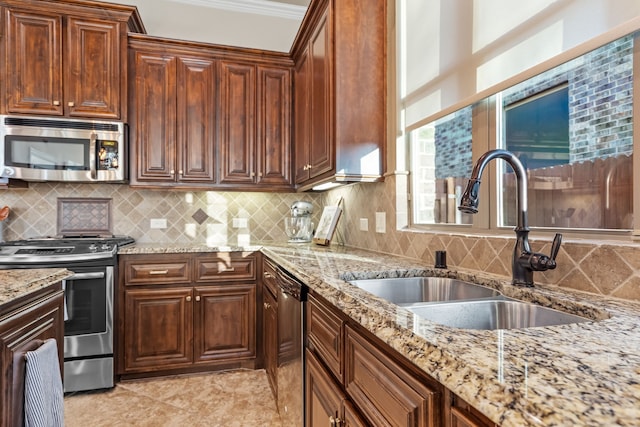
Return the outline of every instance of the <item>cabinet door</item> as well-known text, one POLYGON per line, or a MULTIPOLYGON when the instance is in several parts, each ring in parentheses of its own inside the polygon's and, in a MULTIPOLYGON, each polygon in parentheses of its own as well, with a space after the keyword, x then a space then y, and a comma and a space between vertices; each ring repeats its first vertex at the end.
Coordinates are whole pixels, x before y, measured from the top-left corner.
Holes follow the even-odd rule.
POLYGON ((283 185, 287 186, 291 184, 290 137, 291 91, 291 71, 287 68, 276 68, 258 67, 258 131, 257 138, 258 174, 256 182, 260 184, 283 185))
POLYGON ((263 308, 263 319, 264 361, 266 373, 276 401, 277 401, 277 372, 278 350, 278 339, 277 302, 267 286, 263 287, 263 297, 264 301, 263 308))
POLYGON ((178 181, 195 182, 201 181, 215 183, 215 131, 215 111, 214 113, 216 62, 209 59, 180 57, 177 64, 177 80, 178 84, 177 99, 177 149, 178 181))
POLYGON ((65 76, 66 106, 68 115, 73 116, 105 118, 120 118, 120 76, 121 72, 120 37, 120 23, 110 21, 69 17, 67 23, 66 53, 67 57, 65 76))
POLYGON ((24 384, 25 364, 24 357, 26 352, 34 350, 46 339, 55 338, 57 342, 61 374, 63 365, 63 294, 61 290, 54 295, 47 297, 40 302, 29 305, 2 319, 0 325, 0 426, 24 426, 23 420, 24 384))
POLYGON ((196 288, 195 296, 196 302, 194 342, 195 348, 195 362, 222 361, 230 361, 254 358, 256 354, 256 284, 233 284, 231 285, 219 285, 205 286, 196 288))
POLYGON ((141 372, 158 370, 189 365, 193 358, 193 311, 192 288, 173 288, 157 290, 125 290, 124 326, 124 338, 125 372, 141 372))
POLYGON ((6 9, 7 36, 7 58, 11 58, 6 62, 7 109, 8 113, 22 113, 56 115, 63 115, 62 34, 62 16, 55 14, 34 14, 6 9))
POLYGON ((439 425, 439 393, 421 382, 348 326, 346 332, 345 388, 349 397, 360 410, 365 417, 374 425, 417 427, 430 427, 439 425))
POLYGON ((305 355, 306 360, 305 365, 305 427, 322 427, 333 426, 342 418, 345 397, 337 384, 333 381, 332 377, 324 368, 321 363, 311 351, 306 350, 305 355))
POLYGON ((137 181, 148 182, 170 182, 175 181, 175 172, 176 156, 175 147, 176 125, 176 57, 134 51, 133 68, 135 77, 133 106, 135 114, 131 122, 132 145, 136 145, 131 154, 132 164, 132 175, 137 181))
MULTIPOLYGON (((310 68, 311 102, 310 106, 311 124, 309 159, 310 169, 310 177, 313 178, 334 169, 334 156, 335 136, 333 132, 334 125, 332 104, 336 101, 333 93, 332 32, 331 16, 327 9, 310 40, 310 68)), ((354 104, 353 108, 358 108, 354 104)))
POLYGON ((220 113, 220 137, 221 169, 220 183, 227 184, 240 184, 253 183, 255 175, 255 162, 254 158, 255 146, 255 91, 256 71, 253 65, 226 62, 221 62, 220 113))
POLYGON ((311 128, 310 117, 310 88, 309 49, 305 49, 297 65, 294 76, 294 107, 293 112, 295 119, 294 118, 295 176, 295 184, 301 184, 309 179, 309 162, 310 132, 311 128))
POLYGON ((330 370, 341 383, 343 380, 343 369, 344 343, 343 339, 344 323, 342 319, 332 310, 313 296, 309 294, 306 315, 307 338, 307 345, 319 354, 330 370))

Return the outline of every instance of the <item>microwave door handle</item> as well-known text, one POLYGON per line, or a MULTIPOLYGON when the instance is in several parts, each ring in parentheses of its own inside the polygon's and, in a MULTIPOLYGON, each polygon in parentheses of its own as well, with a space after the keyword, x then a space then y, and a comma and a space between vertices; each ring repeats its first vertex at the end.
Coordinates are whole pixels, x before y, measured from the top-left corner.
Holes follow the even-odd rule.
POLYGON ((97 149, 97 133, 92 131, 90 138, 90 142, 89 151, 90 153, 89 158, 91 179, 97 180, 97 158, 98 154, 97 149))

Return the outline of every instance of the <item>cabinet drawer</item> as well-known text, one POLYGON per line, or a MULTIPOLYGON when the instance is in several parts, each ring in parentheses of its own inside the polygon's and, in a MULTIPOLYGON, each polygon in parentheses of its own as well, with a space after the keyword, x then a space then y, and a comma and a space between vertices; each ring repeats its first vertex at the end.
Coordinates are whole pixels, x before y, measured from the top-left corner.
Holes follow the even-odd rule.
POLYGON ((241 253, 221 253, 213 255, 206 254, 196 257, 195 262, 195 282, 203 282, 237 280, 256 280, 256 255, 248 255, 241 253))
POLYGON ((133 260, 125 260, 124 267, 125 281, 127 285, 138 284, 167 284, 188 283, 191 281, 190 268, 190 260, 187 258, 171 256, 167 256, 167 260, 153 259, 145 260, 144 258, 133 260))
POLYGON ((440 393, 435 389, 430 388, 363 337, 354 330, 347 326, 345 330, 345 386, 347 393, 366 418, 374 425, 400 426, 415 427, 423 426, 427 427, 438 425, 440 393))
POLYGON ((307 323, 308 344, 310 348, 314 350, 338 380, 341 384, 343 379, 342 358, 344 349, 342 336, 343 326, 343 320, 335 313, 326 306, 316 299, 313 295, 309 295, 308 300, 306 325, 307 323))

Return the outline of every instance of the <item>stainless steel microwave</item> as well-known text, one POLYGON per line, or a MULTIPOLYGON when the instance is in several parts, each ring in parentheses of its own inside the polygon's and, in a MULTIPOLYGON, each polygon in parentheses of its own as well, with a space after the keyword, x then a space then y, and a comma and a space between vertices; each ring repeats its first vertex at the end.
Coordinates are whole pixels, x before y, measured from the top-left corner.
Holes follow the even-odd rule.
POLYGON ((123 182, 127 180, 126 148, 127 142, 127 126, 120 122, 0 115, 0 176, 4 178, 14 178, 29 181, 110 182, 123 182))

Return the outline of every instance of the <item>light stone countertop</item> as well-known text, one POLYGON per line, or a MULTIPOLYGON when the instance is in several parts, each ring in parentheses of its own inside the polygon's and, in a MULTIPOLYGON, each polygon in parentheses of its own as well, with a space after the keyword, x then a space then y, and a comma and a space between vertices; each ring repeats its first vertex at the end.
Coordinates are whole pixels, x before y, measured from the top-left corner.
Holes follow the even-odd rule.
POLYGON ((63 268, 49 268, 47 269, 20 269, 0 270, 0 311, 2 311, 2 306, 7 303, 27 295, 40 289, 44 288, 72 275, 70 271, 63 268))
MULTIPOLYGON (((462 270, 435 269, 411 259, 337 246, 325 247, 308 244, 267 244, 257 247, 266 255, 298 277, 310 287, 420 368, 501 426, 640 426, 640 304, 596 295, 539 285, 534 288, 516 288, 504 279, 462 270), (498 289, 506 296, 536 303, 592 318, 592 322, 549 327, 488 331, 450 328, 417 318, 405 309, 374 296, 346 282, 355 279, 406 276, 438 276, 455 277, 498 289)), ((197 245, 169 249, 157 244, 158 250, 129 247, 119 253, 148 253, 199 252, 197 245)), ((255 247, 237 247, 236 250, 255 250, 255 247)))

